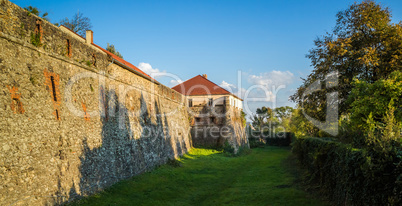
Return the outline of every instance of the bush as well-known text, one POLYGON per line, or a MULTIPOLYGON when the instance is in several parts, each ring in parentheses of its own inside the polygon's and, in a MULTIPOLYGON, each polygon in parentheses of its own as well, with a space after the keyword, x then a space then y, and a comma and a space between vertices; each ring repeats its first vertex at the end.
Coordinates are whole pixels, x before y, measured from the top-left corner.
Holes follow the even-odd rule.
POLYGON ((292 141, 293 135, 294 137, 293 133, 289 132, 280 132, 271 137, 266 138, 266 143, 267 145, 276 146, 290 146, 290 145, 292 141))
POLYGON ((264 139, 260 138, 249 138, 249 142, 250 148, 253 148, 264 147, 266 143, 264 139))
POLYGON ((322 191, 329 195, 331 199, 339 205, 402 205, 402 149, 399 143, 395 141, 391 143, 392 149, 385 151, 377 150, 373 148, 359 149, 353 148, 349 145, 330 140, 325 140, 317 138, 301 138, 294 141, 292 151, 298 158, 303 167, 307 170, 310 183, 317 184, 322 191))
POLYGON ((295 136, 294 133, 290 132, 279 132, 271 136, 272 135, 268 132, 253 132, 251 137, 249 138, 250 148, 263 147, 264 145, 277 146, 290 146, 291 143, 295 136))

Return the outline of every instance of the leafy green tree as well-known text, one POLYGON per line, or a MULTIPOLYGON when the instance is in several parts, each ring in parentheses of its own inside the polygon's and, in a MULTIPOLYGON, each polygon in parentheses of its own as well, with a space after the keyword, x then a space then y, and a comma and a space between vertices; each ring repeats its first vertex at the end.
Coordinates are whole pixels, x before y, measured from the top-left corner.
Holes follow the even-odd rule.
POLYGON ((92 25, 89 18, 84 16, 83 17, 83 13, 77 12, 73 17, 72 19, 68 19, 67 17, 64 19, 60 21, 60 25, 63 25, 70 29, 74 32, 82 36, 84 36, 85 35, 87 30, 91 30, 92 26, 92 25))
POLYGON ((258 130, 264 130, 264 132, 275 132, 290 131, 290 119, 292 115, 294 109, 291 107, 288 106, 284 107, 280 107, 273 109, 272 109, 268 107, 257 108, 256 113, 252 118, 252 126, 258 130))
POLYGON ((31 13, 44 19, 48 21, 49 21, 48 17, 46 16, 48 16, 48 12, 46 12, 41 15, 41 11, 36 7, 30 6, 23 8, 30 13, 31 13))
POLYGON ((395 118, 396 124, 402 122, 402 72, 397 71, 392 73, 387 79, 382 79, 372 83, 356 79, 353 83, 354 88, 352 90, 348 101, 352 108, 349 109, 351 121, 355 130, 367 131, 368 127, 367 120, 371 114, 373 121, 383 124, 393 124, 395 118), (390 109, 392 114, 388 113, 390 109), (394 107, 398 109, 391 109, 394 107))
POLYGON ((273 120, 274 116, 273 111, 271 108, 267 107, 263 107, 261 108, 257 108, 256 113, 251 119, 252 121, 252 126, 257 129, 260 130, 262 130, 263 126, 268 125, 273 120))
POLYGON ((294 133, 297 137, 300 137, 317 136, 319 131, 317 127, 314 126, 311 122, 307 120, 303 114, 301 109, 297 108, 299 109, 294 109, 292 114, 290 118, 289 127, 289 131, 294 133))
POLYGON ((294 110, 294 108, 287 106, 283 106, 285 107, 279 107, 274 109, 274 112, 276 117, 280 123, 280 127, 281 125, 286 131, 290 131, 290 121, 292 114, 294 110))
POLYGON ((112 53, 121 58, 123 58, 123 56, 116 50, 114 45, 112 44, 107 43, 107 47, 106 50, 112 53))
POLYGON ((395 24, 391 23, 391 14, 388 8, 382 6, 372 1, 364 1, 352 5, 347 9, 338 13, 337 18, 336 25, 332 33, 328 33, 322 37, 315 40, 315 48, 312 49, 307 56, 310 60, 314 69, 311 74, 307 77, 297 91, 291 98, 295 102, 299 104, 311 116, 321 120, 325 120, 327 102, 326 95, 334 91, 338 91, 339 95, 339 101, 333 103, 339 104, 339 113, 346 113, 350 107, 347 101, 349 95, 353 87, 352 80, 356 79, 370 83, 385 78, 394 71, 398 70, 402 71, 402 23, 395 24), (315 82, 319 81, 324 82, 327 76, 336 73, 339 78, 337 86, 320 90, 304 97, 305 90, 315 82))

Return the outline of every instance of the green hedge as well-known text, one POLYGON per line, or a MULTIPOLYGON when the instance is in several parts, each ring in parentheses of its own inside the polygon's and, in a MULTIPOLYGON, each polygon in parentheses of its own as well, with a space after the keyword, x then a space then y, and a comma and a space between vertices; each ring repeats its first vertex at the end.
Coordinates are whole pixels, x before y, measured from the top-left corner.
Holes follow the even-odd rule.
POLYGON ((400 146, 395 146, 387 152, 380 152, 374 149, 356 149, 348 145, 333 141, 316 138, 299 138, 293 144, 293 153, 297 156, 303 167, 307 169, 310 179, 310 183, 317 184, 321 190, 327 194, 337 205, 402 205, 402 151, 400 146))
POLYGON ((267 145, 276 146, 290 146, 290 145, 292 141, 292 137, 293 139, 294 134, 290 132, 280 132, 271 137, 266 138, 266 143, 267 145))
POLYGON ((275 134, 272 135, 271 133, 267 132, 260 133, 255 131, 255 133, 254 131, 249 139, 250 145, 251 148, 260 147, 265 145, 276 146, 290 146, 290 145, 294 138, 294 133, 288 132, 279 132, 275 134))

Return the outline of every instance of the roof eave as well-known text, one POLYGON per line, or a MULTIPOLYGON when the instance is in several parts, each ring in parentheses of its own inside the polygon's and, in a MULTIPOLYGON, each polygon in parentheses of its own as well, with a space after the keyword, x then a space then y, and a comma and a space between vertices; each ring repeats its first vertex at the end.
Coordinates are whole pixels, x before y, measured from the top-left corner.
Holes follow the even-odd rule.
POLYGON ((120 66, 140 76, 150 81, 159 85, 161 84, 157 81, 137 71, 126 65, 118 60, 112 56, 114 62, 120 66))

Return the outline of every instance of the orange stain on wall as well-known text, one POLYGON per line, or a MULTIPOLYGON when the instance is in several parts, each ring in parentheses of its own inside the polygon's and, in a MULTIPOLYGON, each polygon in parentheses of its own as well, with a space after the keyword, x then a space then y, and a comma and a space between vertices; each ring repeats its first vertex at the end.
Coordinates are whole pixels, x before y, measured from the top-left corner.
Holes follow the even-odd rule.
POLYGON ((45 84, 47 87, 49 92, 50 92, 52 99, 54 110, 53 114, 54 114, 57 120, 61 120, 60 115, 61 99, 61 95, 59 89, 60 78, 58 74, 51 72, 46 69, 44 71, 45 80, 45 84))
POLYGON ((82 102, 82 106, 84 113, 85 113, 84 118, 86 121, 90 121, 90 116, 88 112, 87 114, 87 109, 85 103, 82 102))

